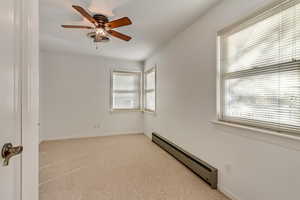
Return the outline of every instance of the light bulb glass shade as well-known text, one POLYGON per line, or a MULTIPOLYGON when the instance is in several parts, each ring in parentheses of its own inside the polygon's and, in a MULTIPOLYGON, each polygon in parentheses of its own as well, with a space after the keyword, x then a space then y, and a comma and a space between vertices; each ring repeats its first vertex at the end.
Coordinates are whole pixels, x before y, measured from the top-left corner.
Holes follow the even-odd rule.
POLYGON ((105 29, 101 28, 96 28, 95 30, 96 34, 98 34, 102 36, 107 36, 107 33, 105 29))

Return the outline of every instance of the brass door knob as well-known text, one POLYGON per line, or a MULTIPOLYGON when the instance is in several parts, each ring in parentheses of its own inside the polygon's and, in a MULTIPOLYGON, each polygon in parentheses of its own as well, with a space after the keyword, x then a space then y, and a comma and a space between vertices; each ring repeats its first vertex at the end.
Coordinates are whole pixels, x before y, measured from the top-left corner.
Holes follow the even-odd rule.
POLYGON ((9 161, 12 157, 22 153, 23 149, 23 146, 18 146, 14 147, 11 143, 8 143, 4 145, 2 149, 1 154, 2 158, 4 159, 3 166, 7 166, 9 165, 9 161))

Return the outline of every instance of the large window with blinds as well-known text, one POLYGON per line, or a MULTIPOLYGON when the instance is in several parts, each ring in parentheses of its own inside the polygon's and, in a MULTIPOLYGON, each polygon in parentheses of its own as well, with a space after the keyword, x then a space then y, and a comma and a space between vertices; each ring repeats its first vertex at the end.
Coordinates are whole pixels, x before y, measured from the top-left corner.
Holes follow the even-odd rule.
POLYGON ((285 0, 271 6, 252 17, 248 18, 242 22, 225 29, 219 32, 219 72, 220 76, 219 83, 219 120, 247 125, 274 130, 280 132, 287 132, 295 134, 300 134, 300 0, 285 0))
POLYGON ((113 71, 111 77, 111 109, 112 111, 123 110, 133 110, 140 111, 141 109, 141 72, 116 71, 113 71))

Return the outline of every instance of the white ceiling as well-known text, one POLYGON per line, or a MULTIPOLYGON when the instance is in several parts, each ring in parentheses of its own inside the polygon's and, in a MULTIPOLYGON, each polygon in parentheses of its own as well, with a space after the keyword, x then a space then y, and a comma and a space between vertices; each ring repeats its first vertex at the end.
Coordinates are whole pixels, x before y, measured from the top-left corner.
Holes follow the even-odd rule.
POLYGON ((67 51, 86 54, 93 54, 117 58, 132 60, 144 60, 149 56, 161 45, 173 37, 178 33, 182 31, 208 9, 221 0, 40 0, 40 44, 42 50, 51 50, 63 52, 67 51), (126 27, 119 28, 118 31, 134 37, 130 42, 126 42, 113 38, 109 43, 99 44, 99 49, 96 50, 95 46, 91 40, 86 37, 87 30, 72 30, 60 28, 60 24, 69 24, 73 25, 84 24, 89 25, 71 6, 74 4, 87 8, 94 13, 102 13, 108 16, 112 20, 127 16, 132 20, 133 25, 126 27))

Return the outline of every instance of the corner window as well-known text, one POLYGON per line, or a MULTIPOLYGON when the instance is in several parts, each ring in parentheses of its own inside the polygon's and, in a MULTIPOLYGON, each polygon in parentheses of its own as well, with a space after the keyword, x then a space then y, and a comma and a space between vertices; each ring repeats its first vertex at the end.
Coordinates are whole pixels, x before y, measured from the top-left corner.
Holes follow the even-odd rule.
POLYGON ((156 112, 156 67, 153 68, 145 72, 145 77, 144 94, 145 102, 144 107, 145 111, 152 112, 156 112))
POLYGON ((141 109, 141 72, 137 72, 117 71, 113 71, 111 77, 111 109, 112 111, 121 110, 133 110, 140 111, 141 109))
POLYGON ((238 25, 225 29, 219 33, 219 113, 219 120, 254 126, 281 132, 289 132, 295 134, 300 134, 300 5, 298 0, 289 0, 278 4, 243 22, 238 25))

